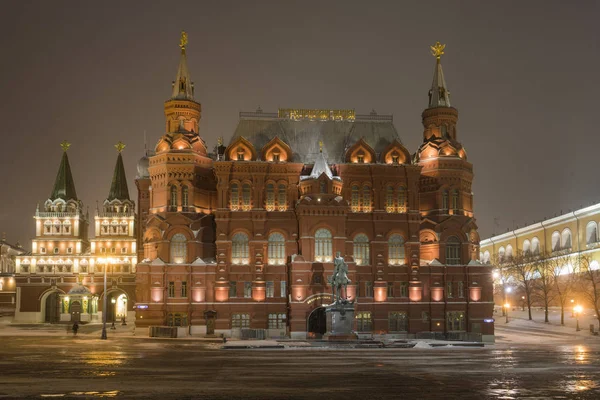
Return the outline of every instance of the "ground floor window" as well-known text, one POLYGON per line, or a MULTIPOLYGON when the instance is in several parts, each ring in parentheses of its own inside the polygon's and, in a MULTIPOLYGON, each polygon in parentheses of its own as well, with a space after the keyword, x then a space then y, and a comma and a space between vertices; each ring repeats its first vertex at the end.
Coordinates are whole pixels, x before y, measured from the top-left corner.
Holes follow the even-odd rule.
POLYGON ((186 326, 188 325, 187 320, 187 313, 168 313, 167 318, 167 325, 170 326, 186 326))
POLYGON ((281 313, 277 314, 273 313, 268 315, 268 328, 271 329, 281 329, 285 328, 286 316, 286 314, 281 313))
POLYGON ((357 328, 355 329, 359 332, 368 332, 372 331, 372 321, 371 312, 363 311, 364 312, 359 312, 356 317, 356 322, 357 328))
POLYGON ((249 328, 250 326, 250 315, 248 314, 239 314, 235 313, 237 314, 232 314, 232 325, 231 323, 232 328, 249 328))
POLYGON ((461 311, 452 311, 447 313, 447 331, 465 331, 466 322, 465 319, 465 313, 461 311))
POLYGON ((408 327, 408 320, 406 312, 390 312, 388 315, 389 332, 406 332, 408 327))

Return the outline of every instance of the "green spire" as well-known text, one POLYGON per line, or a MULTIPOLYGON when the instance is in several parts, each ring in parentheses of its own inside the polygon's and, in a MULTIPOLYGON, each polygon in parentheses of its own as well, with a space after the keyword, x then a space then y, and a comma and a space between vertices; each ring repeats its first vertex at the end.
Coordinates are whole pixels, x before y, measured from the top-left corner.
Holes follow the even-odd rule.
POLYGON ((53 201, 60 198, 66 201, 71 200, 77 200, 77 196, 68 158, 67 151, 70 146, 70 143, 64 141, 60 144, 63 149, 63 154, 55 182, 54 187, 49 199, 53 201))
POLYGON ((119 154, 117 158, 110 190, 107 200, 111 201, 115 199, 122 200, 130 200, 124 166, 121 153, 125 146, 121 141, 115 146, 119 154))

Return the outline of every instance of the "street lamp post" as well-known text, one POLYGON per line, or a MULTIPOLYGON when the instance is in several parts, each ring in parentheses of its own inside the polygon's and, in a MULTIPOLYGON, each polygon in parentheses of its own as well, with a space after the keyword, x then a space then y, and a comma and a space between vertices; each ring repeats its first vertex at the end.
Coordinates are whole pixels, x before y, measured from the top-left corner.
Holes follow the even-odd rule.
POLYGON ((126 306, 127 298, 123 296, 122 298, 123 308, 123 314, 124 312, 122 319, 122 324, 123 326, 127 325, 126 320, 127 310, 126 306))
POLYGON ((104 286, 103 307, 103 311, 102 315, 103 319, 103 325, 102 330, 101 337, 102 341, 107 339, 106 323, 107 299, 106 293, 107 289, 107 263, 108 265, 107 259, 104 264, 104 286))
POLYGON ((510 305, 511 304, 507 303, 505 305, 504 303, 505 313, 506 320, 505 318, 505 323, 508 323, 509 322, 509 318, 508 314, 510 305))
POLYGON ((572 314, 571 316, 573 319, 574 315, 574 299, 572 299, 570 300, 572 308, 572 314))
POLYGON ((116 330, 115 324, 116 310, 116 299, 114 298, 112 298, 111 301, 113 309, 113 319, 111 327, 111 330, 116 330))
POLYGON ((580 331, 579 320, 579 316, 583 310, 582 306, 580 305, 578 305, 572 308, 575 314, 576 318, 576 330, 577 332, 580 331))

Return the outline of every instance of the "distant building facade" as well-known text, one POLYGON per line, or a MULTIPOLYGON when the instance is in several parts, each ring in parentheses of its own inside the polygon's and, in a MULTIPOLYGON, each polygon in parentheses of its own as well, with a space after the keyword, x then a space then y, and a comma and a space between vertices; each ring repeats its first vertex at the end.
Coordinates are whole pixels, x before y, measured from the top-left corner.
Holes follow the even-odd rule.
POLYGON ((473 212, 472 167, 457 137, 458 110, 450 106, 449 94, 443 75, 439 46, 427 110, 422 111, 423 143, 413 156, 403 145, 391 117, 374 113, 359 116, 352 110, 282 109, 275 113, 241 113, 238 125, 227 147, 221 141, 211 155, 199 132, 201 105, 195 98, 183 44, 179 66, 171 97, 165 103, 166 131, 155 147, 155 153, 140 160, 136 182, 141 223, 139 257, 136 274, 136 325, 141 326, 164 325, 178 326, 192 333, 238 335, 246 328, 264 331, 266 336, 318 337, 325 332, 324 306, 333 301, 328 278, 332 274, 334 254, 341 252, 349 266, 348 297, 356 302, 356 332, 413 335, 426 332, 481 334, 485 340, 493 338, 491 267, 479 263, 479 238, 473 212))
POLYGON ((34 216, 36 237, 32 240, 32 253, 16 256, 16 304, 15 321, 24 323, 93 322, 102 320, 102 296, 108 296, 107 320, 127 318, 134 320, 133 304, 135 297, 135 266, 137 262, 135 224, 135 203, 130 200, 121 153, 124 145, 118 144, 119 153, 109 193, 101 209, 97 209, 94 221, 95 238, 90 240, 88 234, 90 219, 81 200, 77 196, 67 153, 69 143, 63 142, 63 154, 52 193, 40 211, 39 205, 34 216), (105 268, 107 272, 107 290, 105 293, 103 280, 105 268))
POLYGON ((14 277, 16 266, 16 257, 27 253, 18 242, 14 245, 7 242, 4 233, 0 242, 0 316, 10 316, 14 315, 16 300, 16 285, 14 277))

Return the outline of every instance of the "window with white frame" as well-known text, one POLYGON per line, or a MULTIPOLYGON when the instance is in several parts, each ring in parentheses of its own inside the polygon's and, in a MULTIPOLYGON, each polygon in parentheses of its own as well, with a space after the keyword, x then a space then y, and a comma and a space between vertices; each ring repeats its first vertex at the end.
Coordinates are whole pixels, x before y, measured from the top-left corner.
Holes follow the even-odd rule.
POLYGON ((280 297, 284 298, 288 296, 287 295, 286 281, 280 281, 280 297))
POLYGON ((266 297, 269 298, 273 298, 274 296, 274 281, 267 281, 266 284, 266 297))
POLYGON ((252 282, 250 282, 246 281, 245 283, 244 281, 244 298, 251 298, 252 296, 252 282))
POLYGON ((355 261, 357 265, 370 265, 370 245, 368 237, 364 234, 359 234, 354 237, 353 246, 353 253, 355 261))
POLYGON ((592 221, 587 224, 586 229, 586 242, 589 246, 589 244, 594 244, 598 242, 597 226, 596 222, 592 221))
POLYGON ((272 313, 268 314, 268 328, 271 329, 284 329, 286 324, 286 314, 282 313, 272 313))
POLYGON ((274 232, 269 235, 268 240, 268 265, 281 265, 285 264, 286 259, 285 248, 285 240, 284 236, 280 233, 274 232))
POLYGON ((177 233, 171 238, 170 249, 170 255, 171 263, 181 264, 185 263, 187 256, 187 239, 185 235, 181 233, 177 233))
POLYGON ((249 240, 247 235, 243 232, 239 232, 234 234, 232 238, 232 264, 249 264, 249 240))
POLYGON ((372 319, 371 312, 369 311, 362 311, 357 313, 356 318, 356 331, 359 332, 368 332, 372 331, 372 319))
POLYGON ((326 229, 322 228, 315 231, 315 261, 322 262, 328 262, 332 261, 332 235, 330 231, 326 229))
POLYGON ((235 313, 233 314, 232 315, 232 320, 231 327, 234 328, 249 328, 250 326, 250 315, 248 314, 235 313))
POLYGON ((399 234, 392 234, 388 240, 388 264, 393 265, 401 265, 405 264, 405 242, 403 237, 399 234))

